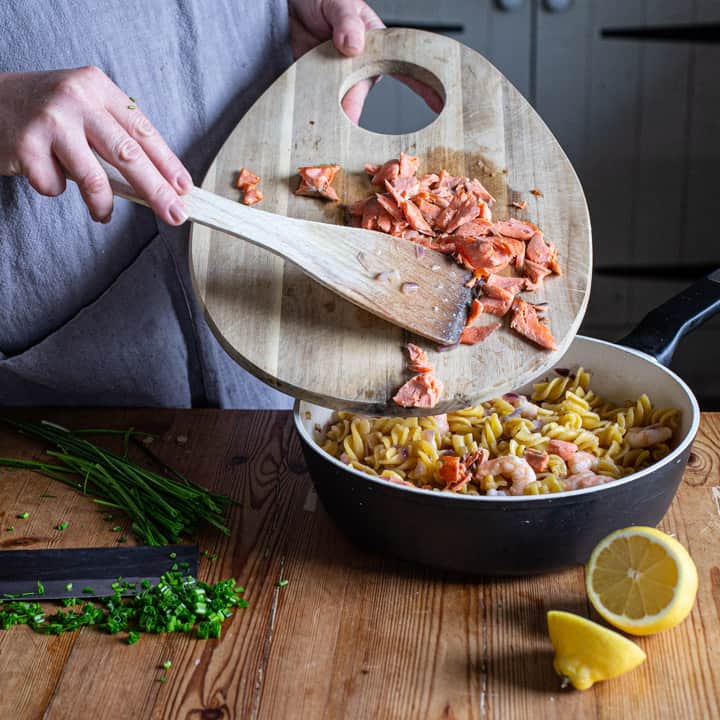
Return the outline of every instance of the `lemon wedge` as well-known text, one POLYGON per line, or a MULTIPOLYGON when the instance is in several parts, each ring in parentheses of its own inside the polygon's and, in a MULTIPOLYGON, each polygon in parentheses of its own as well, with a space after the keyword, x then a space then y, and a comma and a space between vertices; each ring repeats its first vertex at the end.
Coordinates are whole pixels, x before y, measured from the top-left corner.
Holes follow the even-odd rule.
POLYGON ((697 570, 688 552, 677 540, 652 527, 634 526, 619 530, 607 536, 594 548, 586 567, 586 587, 588 597, 596 611, 610 624, 628 633, 636 635, 649 635, 671 628, 684 620, 694 605, 698 584, 697 570))
POLYGON ((634 643, 616 632, 578 615, 561 611, 549 611, 547 616, 550 639, 555 651, 554 666, 556 672, 561 676, 567 678, 576 689, 583 690, 588 689, 596 682, 618 676, 635 668, 647 659, 645 653, 634 643))

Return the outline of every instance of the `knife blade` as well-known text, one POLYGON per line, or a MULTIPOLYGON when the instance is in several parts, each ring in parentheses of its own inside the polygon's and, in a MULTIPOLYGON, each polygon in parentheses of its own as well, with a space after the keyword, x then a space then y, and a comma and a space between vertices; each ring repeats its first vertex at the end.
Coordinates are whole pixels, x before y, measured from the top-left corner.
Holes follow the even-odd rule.
POLYGON ((115 592, 112 586, 119 578, 129 583, 135 583, 138 587, 125 590, 122 595, 130 595, 140 591, 143 579, 156 585, 162 574, 172 569, 173 564, 188 563, 187 572, 196 576, 198 565, 198 545, 183 545, 153 546, 137 546, 102 548, 78 548, 43 550, 5 550, 0 552, 0 600, 40 600, 79 597, 85 598, 109 596, 115 592))

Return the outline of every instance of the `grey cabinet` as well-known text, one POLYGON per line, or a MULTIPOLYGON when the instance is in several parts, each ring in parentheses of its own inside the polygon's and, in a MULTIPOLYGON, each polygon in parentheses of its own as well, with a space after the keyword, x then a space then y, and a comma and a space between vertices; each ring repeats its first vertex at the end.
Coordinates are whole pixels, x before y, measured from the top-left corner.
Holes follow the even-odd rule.
MULTIPOLYGON (((720 266, 720 233, 716 228, 716 197, 720 188, 720 45, 606 39, 599 34, 602 28, 720 22, 720 1, 643 0, 571 0, 567 2, 480 0, 369 0, 383 19, 392 24, 426 27, 446 33, 484 54, 526 95, 557 136, 574 165, 586 191, 592 219, 596 270, 590 304, 582 332, 612 340, 621 337, 652 307, 673 295, 706 267, 720 266), (504 11, 501 6, 518 5, 516 10, 504 11)), ((702 327, 679 348, 673 367, 688 381, 706 406, 720 408, 720 317, 702 327)), ((433 115, 404 86, 384 79, 372 93, 361 123, 379 132, 398 132, 423 126, 433 115)))

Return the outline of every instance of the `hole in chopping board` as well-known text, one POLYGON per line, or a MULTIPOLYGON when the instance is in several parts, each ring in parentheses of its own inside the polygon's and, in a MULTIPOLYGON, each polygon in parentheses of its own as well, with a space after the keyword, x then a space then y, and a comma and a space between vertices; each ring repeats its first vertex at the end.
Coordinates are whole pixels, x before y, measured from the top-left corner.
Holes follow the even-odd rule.
POLYGON ((378 133, 396 135, 416 132, 431 124, 444 108, 445 92, 442 82, 431 72, 417 65, 397 61, 377 63, 364 67, 347 78, 341 89, 340 97, 343 108, 351 121, 355 122, 360 108, 362 95, 374 77, 381 77, 371 87, 363 105, 358 125, 364 129, 378 133))

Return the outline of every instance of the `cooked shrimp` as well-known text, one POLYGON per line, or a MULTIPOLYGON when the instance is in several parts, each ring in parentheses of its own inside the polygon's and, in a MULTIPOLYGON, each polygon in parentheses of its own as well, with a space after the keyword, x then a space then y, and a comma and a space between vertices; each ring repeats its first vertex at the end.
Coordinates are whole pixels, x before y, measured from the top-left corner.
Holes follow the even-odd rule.
POLYGON ((494 458, 477 467, 476 472, 476 476, 481 478, 488 475, 499 475, 512 482, 509 491, 511 495, 522 495, 526 487, 531 483, 536 480, 536 475, 534 470, 525 459, 512 455, 508 455, 494 458))
POLYGON ((671 438, 673 433, 672 429, 666 426, 657 424, 644 427, 634 427, 629 429, 626 435, 626 439, 630 448, 646 448, 658 443, 665 442, 671 438))
POLYGON ((575 490, 589 487, 607 482, 608 478, 597 474, 589 470, 585 470, 570 475, 563 480, 566 490, 575 490))
POLYGON ((567 461, 568 471, 570 475, 589 472, 595 469, 598 463, 598 457, 590 453, 583 451, 576 451, 567 461))

